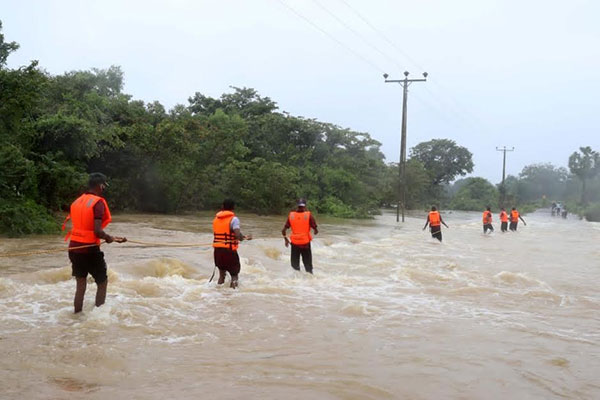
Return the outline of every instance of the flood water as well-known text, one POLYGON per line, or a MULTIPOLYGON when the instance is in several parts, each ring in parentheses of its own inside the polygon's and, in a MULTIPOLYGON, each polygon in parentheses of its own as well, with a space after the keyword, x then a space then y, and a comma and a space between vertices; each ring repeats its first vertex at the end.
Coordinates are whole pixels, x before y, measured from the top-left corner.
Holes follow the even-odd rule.
MULTIPOLYGON (((89 283, 83 313, 74 316, 72 303, 75 287, 66 253, 0 259, 0 398, 7 399, 282 399, 505 399, 600 398, 600 247, 600 224, 553 217, 546 211, 523 216, 529 225, 519 224, 519 232, 502 234, 494 213, 495 233, 483 236, 480 213, 445 213, 444 241, 440 244, 423 231, 424 215, 410 216, 404 224, 395 223, 395 214, 386 214, 369 221, 318 219, 320 233, 313 242, 314 276, 292 271, 280 232, 285 218, 241 215, 242 232, 254 234, 255 240, 240 245, 242 269, 238 291, 207 282, 213 271, 212 250, 206 245, 193 248, 147 247, 131 244, 102 245, 109 267, 109 284, 106 305, 94 308, 95 284, 89 283)), ((211 214, 190 216, 116 215, 107 232, 144 242, 210 244, 211 214)), ((58 237, 33 237, 22 239, 0 239, 0 253, 64 247, 58 237)))

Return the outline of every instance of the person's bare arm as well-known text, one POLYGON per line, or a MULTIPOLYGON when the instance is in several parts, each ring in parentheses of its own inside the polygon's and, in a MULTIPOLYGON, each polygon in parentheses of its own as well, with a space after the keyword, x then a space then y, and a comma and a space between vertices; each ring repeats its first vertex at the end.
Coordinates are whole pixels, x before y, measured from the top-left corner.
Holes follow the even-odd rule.
POLYGON ((440 214, 440 221, 446 228, 450 228, 449 227, 443 220, 440 214))
POLYGON ((128 240, 124 237, 114 237, 106 233, 102 228, 102 220, 98 219, 94 219, 94 232, 97 237, 101 239, 105 240, 106 243, 111 243, 114 241, 118 243, 122 243, 127 241, 128 240))
POLYGON ((240 229, 238 228, 234 229, 235 238, 240 241, 247 240, 252 240, 252 236, 251 234, 247 235, 243 235, 240 229))
POLYGON ((288 218, 282 230, 282 236, 284 237, 285 243, 285 247, 289 247, 290 242, 287 236, 287 230, 290 226, 289 222, 289 218, 288 218))

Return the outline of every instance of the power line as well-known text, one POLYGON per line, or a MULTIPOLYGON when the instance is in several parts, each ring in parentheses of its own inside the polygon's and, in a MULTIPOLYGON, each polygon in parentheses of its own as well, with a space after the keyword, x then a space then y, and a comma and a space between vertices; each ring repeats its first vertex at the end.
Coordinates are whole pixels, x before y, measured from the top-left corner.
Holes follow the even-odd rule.
POLYGON ((312 0, 317 6, 323 10, 332 17, 339 23, 354 34, 357 37, 381 55, 393 63, 401 70, 404 68, 397 62, 397 60, 391 57, 378 48, 378 47, 365 38, 358 32, 350 26, 334 13, 321 4, 318 0, 312 0))
MULTIPOLYGON (((440 106, 439 108, 419 97, 415 96, 419 101, 443 117, 450 122, 470 125, 477 128, 469 119, 463 117, 463 113, 450 105, 429 89, 425 87, 426 92, 431 96, 432 100, 440 106), (445 109, 453 109, 451 115, 441 111, 445 109)), ((355 56, 368 65, 380 72, 385 71, 381 67, 341 41, 310 19, 288 4, 283 0, 278 0, 281 4, 291 12, 322 33, 341 47, 355 56)), ((400 69, 402 68, 396 59, 387 54, 364 37, 346 22, 316 0, 312 0, 315 4, 365 43, 400 69)), ((365 17, 355 9, 345 0, 340 0, 356 15, 367 25, 413 64, 420 67, 419 63, 414 60, 365 17)))
MULTIPOLYGON (((403 68, 397 60, 383 51, 367 39, 334 13, 323 5, 317 0, 312 0, 317 6, 323 10, 343 26, 366 44, 395 65, 401 72, 403 68)), ((378 30, 370 22, 343 0, 341 0, 357 15, 374 30, 378 30)), ((439 100, 437 96, 426 87, 424 88, 431 96, 435 100, 442 105, 442 108, 451 108, 442 101, 439 100)), ((454 123, 458 119, 468 123, 468 120, 461 119, 461 114, 456 112, 452 115, 459 118, 454 119, 450 118, 454 123)), ((382 33, 380 33, 386 40, 393 45, 408 58, 410 58, 390 40, 382 33)), ((421 102, 440 113, 438 109, 430 103, 425 102, 419 98, 421 102)), ((414 60, 412 64, 417 64, 414 60)))
MULTIPOLYGON (((416 61, 378 28, 373 24, 357 10, 345 0, 339 0, 349 9, 368 26, 386 42, 411 63, 418 68, 422 70, 426 70, 416 61)), ((481 122, 478 118, 473 116, 471 112, 469 112, 467 108, 463 106, 451 95, 447 95, 458 108, 450 107, 456 109, 460 113, 470 114, 473 119, 479 124, 481 124, 481 122)), ((434 79, 430 79, 430 81, 444 92, 448 93, 448 90, 434 79)), ((426 91, 435 99, 442 103, 445 103, 441 99, 426 87, 426 91)), ((447 102, 444 106, 448 106, 447 102)), ((465 122, 469 122, 466 119, 465 122)))
POLYGON ((356 57, 360 59, 381 73, 385 71, 374 63, 351 48, 346 45, 322 28, 308 18, 286 3, 282 0, 278 0, 281 4, 297 16, 324 34, 336 43, 351 53, 356 57))
POLYGON ((382 32, 372 24, 360 13, 345 0, 339 0, 342 2, 359 18, 388 43, 393 47, 401 54, 410 62, 419 69, 423 70, 426 69, 421 66, 415 61, 405 52, 391 40, 382 32))
POLYGON ((414 93, 412 93, 412 97, 413 97, 426 107, 433 111, 440 116, 440 117, 448 122, 458 122, 452 116, 456 116, 456 114, 450 114, 450 115, 443 111, 435 105, 418 95, 414 93))

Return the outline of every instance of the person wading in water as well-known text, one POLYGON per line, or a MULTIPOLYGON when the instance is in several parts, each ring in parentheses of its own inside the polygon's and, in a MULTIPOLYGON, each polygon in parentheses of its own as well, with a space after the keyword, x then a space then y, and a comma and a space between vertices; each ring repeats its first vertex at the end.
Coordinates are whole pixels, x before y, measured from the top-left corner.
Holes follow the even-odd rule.
POLYGON ((441 214, 437 210, 435 206, 432 206, 427 218, 426 223, 423 229, 424 231, 429 223, 432 237, 438 239, 441 243, 442 239, 441 224, 449 228, 447 224, 442 220, 441 214))
POLYGON ((489 229, 490 233, 494 231, 494 229, 492 225, 492 218, 491 207, 490 209, 489 205, 483 213, 482 222, 483 220, 483 229, 485 235, 489 229))
POLYGON ((222 285, 225 281, 226 273, 229 272, 231 279, 230 287, 234 289, 238 287, 238 277, 241 267, 238 252, 239 242, 243 240, 251 240, 253 235, 243 235, 240 230, 240 222, 233 212, 235 204, 233 200, 229 199, 225 199, 222 204, 222 208, 216 215, 213 221, 213 230, 214 238, 213 242, 215 266, 219 269, 219 276, 217 284, 222 285))
POLYGON ((510 216, 510 222, 509 229, 514 232, 516 232, 519 219, 522 221, 525 226, 527 225, 523 218, 522 218, 520 214, 516 209, 517 208, 513 207, 512 208, 510 216))
POLYGON ((290 212, 281 234, 285 237, 285 246, 288 247, 290 242, 286 235, 287 229, 291 229, 291 233, 290 237, 292 246, 291 251, 291 265, 293 269, 300 271, 300 256, 302 256, 302 260, 304 267, 307 272, 312 274, 313 269, 312 260, 311 244, 312 236, 309 230, 312 228, 315 235, 319 233, 316 222, 310 211, 306 210, 306 199, 298 199, 296 211, 290 212))
POLYGON ((501 208, 501 211, 499 216, 501 223, 501 232, 507 232, 508 228, 508 215, 505 210, 505 208, 501 208))
POLYGON ((72 228, 65 238, 66 242, 70 237, 69 248, 69 258, 72 264, 72 275, 76 277, 76 291, 74 299, 74 313, 82 311, 84 297, 87 285, 87 278, 88 272, 94 279, 97 286, 95 304, 97 308, 105 303, 107 287, 107 266, 104 258, 104 254, 100 249, 101 238, 108 243, 116 242, 121 243, 128 241, 123 237, 113 237, 102 230, 111 222, 111 214, 107 203, 101 195, 108 185, 106 176, 100 173, 93 173, 89 175, 88 190, 71 204, 70 213, 65 222, 71 219, 72 223, 72 228))

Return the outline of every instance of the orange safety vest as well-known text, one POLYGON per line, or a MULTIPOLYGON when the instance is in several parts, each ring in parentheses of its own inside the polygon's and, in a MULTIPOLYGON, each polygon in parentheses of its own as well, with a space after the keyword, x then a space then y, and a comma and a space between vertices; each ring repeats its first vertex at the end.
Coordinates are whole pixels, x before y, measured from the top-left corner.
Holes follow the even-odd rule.
POLYGON ((231 221, 235 215, 232 211, 226 210, 228 211, 221 211, 217 213, 213 222, 213 231, 214 237, 212 246, 215 248, 227 248, 231 250, 237 250, 239 246, 239 242, 231 228, 231 221))
POLYGON ((310 219, 311 213, 308 211, 300 212, 292 211, 289 215, 289 219, 291 230, 292 231, 290 237, 292 244, 297 245, 304 245, 309 243, 312 239, 310 228, 310 219))
POLYGON ((502 222, 508 222, 508 216, 506 212, 505 211, 501 211, 500 216, 501 223, 502 222))
POLYGON ((437 211, 431 211, 429 214, 429 223, 431 227, 438 226, 440 226, 441 222, 441 217, 439 212, 437 211))
POLYGON ((484 225, 491 224, 492 222, 492 216, 491 212, 488 211, 484 211, 483 214, 483 223, 484 225))
POLYGON ((512 210, 511 213, 511 222, 518 222, 519 216, 519 215, 518 211, 514 210, 512 210))
POLYGON ((65 229, 67 220, 71 219, 72 223, 72 228, 65 237, 65 241, 70 239, 77 242, 84 243, 93 243, 100 244, 100 238, 97 237, 94 231, 94 207, 98 201, 103 202, 105 209, 101 226, 103 230, 112 220, 109 208, 104 198, 90 193, 85 193, 75 200, 70 207, 70 213, 66 218, 63 224, 63 230, 65 229))

